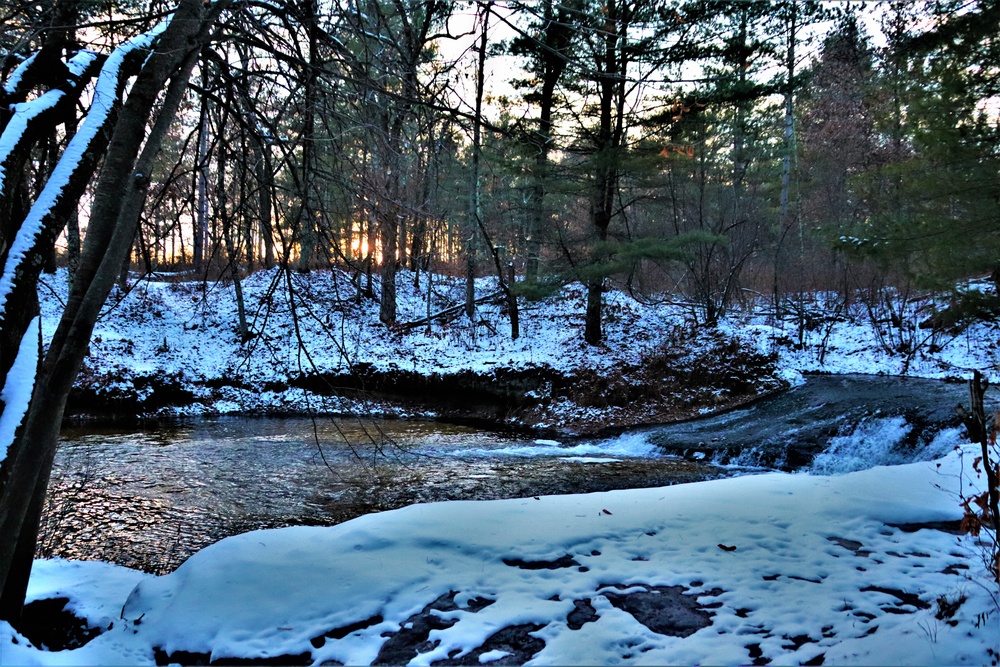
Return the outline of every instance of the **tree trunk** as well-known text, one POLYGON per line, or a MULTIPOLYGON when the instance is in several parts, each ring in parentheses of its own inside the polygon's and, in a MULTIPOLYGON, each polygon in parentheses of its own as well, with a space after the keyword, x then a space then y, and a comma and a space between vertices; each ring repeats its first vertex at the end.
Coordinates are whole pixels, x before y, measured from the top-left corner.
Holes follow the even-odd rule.
MULTIPOLYGON (((227 261, 230 276, 233 282, 237 308, 238 322, 238 331, 241 341, 248 341, 248 329, 245 305, 242 288, 240 269, 238 237, 234 229, 235 223, 229 212, 225 173, 225 169, 219 169, 217 175, 216 195, 217 199, 217 212, 226 249, 227 261)), ((228 164, 226 141, 221 141, 218 148, 218 163, 223 164, 228 164)), ((227 126, 227 113, 224 109, 218 126, 222 128, 227 126)))
MULTIPOLYGON (((616 188, 616 169, 611 163, 598 165, 594 186, 595 201, 592 202, 592 222, 597 234, 597 248, 594 254, 594 262, 599 265, 607 260, 605 247, 608 237, 608 230, 613 212, 613 205, 616 188)), ((585 318, 585 341, 592 345, 598 345, 603 341, 602 312, 603 295, 605 278, 600 275, 589 280, 587 286, 587 304, 585 318)), ((602 162, 615 159, 606 154, 598 159, 602 162)))
MULTIPOLYGON (((65 83, 64 94, 57 103, 43 108, 38 100, 31 108, 41 111, 19 119, 23 128, 16 137, 9 136, 17 130, 7 125, 14 119, 7 112, 11 105, 24 100, 29 90, 25 82, 60 71, 57 65, 66 68, 55 55, 56 64, 49 63, 46 71, 39 72, 40 63, 51 61, 42 50, 22 77, 22 87, 10 93, 0 86, 0 127, 4 132, 6 152, 0 153, 0 221, 0 265, 4 282, 9 281, 0 299, 0 384, 4 383, 28 326, 37 311, 37 281, 42 265, 33 260, 42 256, 44 248, 52 246, 64 223, 76 212, 77 203, 107 145, 107 135, 99 130, 73 140, 84 147, 82 159, 57 182, 49 181, 42 191, 45 203, 32 206, 25 177, 32 145, 47 138, 49 126, 55 126, 70 113, 83 89, 98 72, 105 58, 93 56, 77 81, 65 83), (37 231, 32 235, 21 235, 21 241, 28 240, 27 244, 18 244, 17 235, 28 223, 37 231)), ((3 489, 6 470, 17 448, 14 444, 5 459, 0 459, 0 493, 3 489)), ((139 60, 127 56, 122 64, 122 72, 132 72, 139 60)))
POLYGON ((67 253, 68 275, 71 284, 77 268, 79 264, 81 248, 81 238, 78 212, 74 211, 67 219, 67 253))
POLYGON ((380 270, 381 285, 380 300, 380 321, 388 325, 393 325, 396 321, 396 257, 398 249, 398 228, 397 221, 391 210, 384 211, 379 225, 382 247, 382 264, 380 270))
POLYGON ((304 98, 303 125, 301 137, 302 149, 302 170, 300 180, 300 189, 301 205, 299 219, 299 235, 300 255, 298 265, 298 271, 307 272, 311 269, 318 244, 315 183, 317 169, 316 123, 319 90, 318 79, 319 62, 318 47, 319 32, 317 0, 306 0, 303 5, 307 12, 300 18, 308 31, 308 71, 304 86, 304 98))
POLYGON ((499 286, 507 301, 510 319, 512 340, 519 338, 519 321, 516 298, 507 283, 499 251, 492 241, 482 218, 480 210, 481 189, 479 176, 482 145, 482 107, 484 94, 485 72, 485 64, 487 52, 489 19, 492 5, 488 2, 484 8, 480 40, 478 48, 475 101, 473 123, 473 136, 470 180, 469 215, 476 223, 482 233, 485 243, 493 258, 499 286))
POLYGON ((274 187, 271 168, 269 147, 266 143, 261 142, 260 150, 261 154, 258 163, 258 178, 260 191, 259 197, 260 233, 263 240, 264 250, 264 268, 269 269, 275 267, 274 239, 271 204, 274 187))
MULTIPOLYGON (((209 211, 208 186, 208 135, 209 131, 208 102, 207 96, 203 96, 200 105, 200 118, 198 140, 196 207, 197 206, 196 220, 193 232, 193 269, 200 274, 205 270, 205 249, 207 244, 209 211)), ((202 68, 202 80, 203 87, 207 87, 207 73, 204 62, 202 68)))
MULTIPOLYGON (((961 404, 956 408, 966 428, 970 441, 979 444, 981 448, 982 462, 986 477, 987 487, 985 498, 987 506, 983 514, 989 516, 992 530, 1000 536, 1000 479, 998 479, 998 462, 992 460, 990 449, 991 434, 987 421, 984 404, 984 395, 989 383, 977 369, 969 382, 970 398, 970 407, 967 412, 961 404)), ((994 558, 1000 557, 997 553, 994 558)), ((1000 572, 994 574, 1000 576, 1000 572)))
MULTIPOLYGON (((603 71, 598 74, 598 82, 600 115, 595 146, 594 169, 594 178, 592 186, 591 220, 597 236, 597 249, 593 260, 598 264, 603 263, 608 232, 614 209, 614 198, 617 190, 618 162, 617 154, 622 122, 621 104, 623 103, 620 78, 622 64, 619 60, 620 33, 624 31, 623 22, 618 14, 618 4, 613 0, 608 3, 607 22, 603 37, 603 71)), ((589 280, 587 284, 587 300, 584 337, 586 342, 592 345, 598 345, 603 341, 602 318, 602 299, 605 279, 599 276, 589 280)))
POLYGON ((19 447, 0 501, 0 587, 0 613, 7 620, 16 620, 22 607, 46 489, 50 475, 66 399, 86 353, 92 329, 115 280, 117 271, 129 251, 145 195, 144 175, 149 174, 158 148, 181 101, 197 54, 208 38, 208 31, 228 2, 220 0, 207 9, 200 0, 180 0, 178 8, 142 67, 117 118, 94 195, 89 228, 73 288, 36 382, 21 439, 32 446, 19 447), (171 82, 156 121, 143 147, 148 120, 168 78, 171 82))

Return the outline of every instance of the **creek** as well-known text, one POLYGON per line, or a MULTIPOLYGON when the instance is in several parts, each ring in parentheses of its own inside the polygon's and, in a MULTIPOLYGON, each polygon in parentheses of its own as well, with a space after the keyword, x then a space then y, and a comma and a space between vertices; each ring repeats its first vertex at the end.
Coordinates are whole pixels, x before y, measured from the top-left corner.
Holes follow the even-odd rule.
POLYGON ((682 423, 645 427, 608 438, 553 441, 439 422, 318 417, 271 418, 219 417, 160 422, 139 427, 78 425, 63 429, 38 555, 105 560, 154 572, 169 572, 198 549, 226 536, 250 530, 291 525, 331 525, 365 514, 419 502, 490 499, 660 486, 777 469, 832 474, 880 465, 932 459, 947 452, 961 437, 954 406, 967 400, 965 385, 926 380, 860 376, 812 376, 803 385, 737 410, 682 423))

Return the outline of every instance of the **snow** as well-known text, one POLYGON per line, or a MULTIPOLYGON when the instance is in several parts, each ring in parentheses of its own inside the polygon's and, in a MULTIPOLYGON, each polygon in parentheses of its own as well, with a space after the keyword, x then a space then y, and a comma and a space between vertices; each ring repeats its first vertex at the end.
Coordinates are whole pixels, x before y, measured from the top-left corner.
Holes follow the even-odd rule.
POLYGON ((641 458, 653 457, 659 450, 640 433, 629 433, 615 438, 592 442, 584 442, 565 445, 553 440, 537 440, 532 444, 513 445, 504 447, 487 449, 465 448, 441 452, 440 454, 461 457, 475 456, 542 457, 553 456, 577 459, 591 459, 595 456, 641 458))
MULTIPOLYGON (((454 590, 459 609, 437 614, 456 623, 429 636, 437 645, 411 662, 416 665, 469 654, 499 629, 528 622, 543 626, 532 634, 546 643, 531 664, 746 664, 753 644, 774 664, 800 664, 824 654, 826 664, 990 664, 988 649, 997 650, 996 609, 984 586, 976 541, 935 530, 902 531, 901 524, 959 519, 962 460, 975 454, 973 448, 960 448, 935 462, 883 467, 835 476, 773 473, 661 488, 483 502, 459 501, 422 505, 362 517, 332 528, 298 527, 252 532, 225 539, 199 552, 171 574, 155 577, 99 563, 40 560, 31 582, 28 598, 69 597, 74 611, 107 630, 82 648, 59 652, 37 650, 1 623, 2 664, 154 664, 153 649, 211 654, 212 658, 309 655, 313 663, 371 664, 386 639, 426 605, 454 590), (711 624, 686 637, 660 635, 609 601, 608 594, 642 590, 647 586, 682 586, 712 613, 711 624), (576 600, 589 600, 598 618, 575 631, 566 622, 576 600), (953 619, 936 619, 938 598, 967 597, 953 619), (572 566, 523 570, 511 561, 552 561, 571 555, 572 566), (339 638, 312 639, 367 619, 369 624, 339 638), (474 597, 495 601, 476 612, 467 604, 474 597), (898 598, 892 591, 918 596, 919 602, 898 598), (987 625, 976 629, 978 615, 987 614, 987 625)), ((478 657, 483 663, 502 657, 494 648, 478 657)))
MULTIPOLYGON (((511 659, 507 648, 483 644, 501 628, 536 623, 530 635, 545 642, 530 664, 748 664, 757 658, 778 666, 822 659, 824 664, 994 664, 1000 649, 1000 608, 983 563, 984 546, 977 538, 900 525, 961 520, 960 500, 982 486, 970 463, 978 453, 955 428, 942 432, 915 457, 933 460, 881 466, 911 427, 900 418, 876 416, 835 439, 807 473, 770 472, 669 487, 491 501, 422 504, 366 516, 332 527, 297 527, 251 532, 222 540, 199 552, 169 575, 153 576, 96 562, 36 561, 28 598, 69 597, 71 610, 105 632, 78 649, 43 651, 0 622, 0 663, 49 665, 148 664, 177 651, 208 654, 212 659, 303 656, 314 663, 370 664, 389 639, 432 602, 454 592, 457 609, 428 612, 454 624, 429 632, 427 650, 410 660, 415 666, 464 655, 483 665, 511 659), (681 586, 711 615, 710 624, 687 636, 660 635, 613 601, 617 596, 661 586, 681 586), (586 600, 594 616, 579 629, 568 618, 586 600), (941 603, 962 600, 952 618, 941 613, 941 603), (549 562, 552 568, 518 568, 525 562, 549 562)), ((459 323, 402 333, 377 325, 377 304, 355 305, 351 284, 331 273, 283 276, 276 270, 252 274, 243 284, 260 346, 251 353, 236 337, 232 286, 144 281, 111 304, 98 324, 89 362, 96 377, 127 372, 172 375, 196 390, 198 381, 230 376, 252 387, 296 373, 305 350, 319 371, 336 371, 356 362, 429 374, 465 369, 594 367, 602 370, 638 361, 688 316, 680 307, 643 305, 611 292, 607 347, 581 345, 583 293, 578 286, 522 312, 523 338, 510 342, 499 313, 484 306, 480 313, 496 330, 459 323), (297 304, 300 349, 290 299, 270 287, 289 277, 312 302, 314 311, 297 304)), ((885 351, 859 314, 804 333, 801 350, 783 341, 799 337, 794 324, 749 313, 732 313, 721 329, 758 349, 778 354, 780 374, 796 383, 804 372, 855 372, 960 377, 977 367, 998 380, 996 326, 985 323, 906 360, 885 351)), ((558 455, 586 463, 648 455, 653 447, 640 432, 595 442, 538 439, 531 448, 515 444, 490 450, 491 455, 558 455)), ((206 410, 247 410, 264 406, 331 407, 332 402, 299 389, 264 391, 230 389, 220 395, 204 394, 206 410)), ((412 274, 400 278, 400 320, 416 320, 426 312, 426 296, 408 287, 412 274)), ((56 313, 64 294, 60 274, 43 293, 43 313, 56 313)), ((460 283, 441 283, 441 306, 456 301, 460 283)), ((55 318, 42 318, 48 336, 55 318)))
POLYGON ((79 77, 85 72, 87 67, 99 57, 97 53, 89 50, 82 50, 67 61, 67 68, 72 76, 79 77))
MULTIPOLYGON (((260 392, 258 388, 268 383, 287 385, 302 372, 347 373, 354 364, 370 364, 374 370, 397 370, 429 375, 470 371, 490 375, 498 368, 527 369, 548 368, 565 373, 583 367, 607 370, 640 362, 644 354, 654 351, 676 324, 674 312, 638 304, 621 292, 608 295, 608 310, 619 314, 615 322, 608 322, 608 345, 597 349, 582 342, 584 291, 579 285, 566 288, 557 298, 540 305, 526 304, 521 317, 521 337, 512 341, 498 306, 480 306, 476 325, 463 320, 403 331, 387 328, 377 320, 378 303, 367 298, 357 305, 355 288, 344 273, 317 272, 307 277, 273 270, 255 272, 241 282, 254 339, 245 345, 238 337, 234 286, 230 283, 184 283, 150 280, 139 281, 126 296, 113 293, 110 306, 95 327, 88 364, 95 372, 92 379, 103 388, 123 378, 144 375, 174 378, 194 393, 200 403, 183 408, 184 412, 220 412, 235 409, 245 412, 281 411, 307 404, 310 410, 334 412, 374 407, 342 399, 305 394, 296 388, 260 392), (224 378, 229 386, 208 388, 205 382, 224 378), (289 279, 297 292, 291 298, 284 287, 289 279)), ((410 271, 402 271, 397 282, 399 322, 413 321, 426 316, 426 282, 414 290, 410 271)), ((61 270, 41 291, 47 336, 51 336, 66 298, 65 275, 61 270)), ((435 277, 434 310, 460 302, 463 288, 461 281, 435 277)), ((496 291, 492 279, 481 279, 476 287, 479 295, 496 291)))
POLYGON ((11 73, 4 85, 4 90, 7 95, 12 95, 16 92, 25 73, 37 56, 37 53, 33 53, 17 65, 11 73))
MULTIPOLYGON (((23 137, 32 119, 56 106, 65 95, 64 90, 52 89, 27 102, 17 103, 10 105, 13 112, 0 138, 0 182, 5 178, 4 165, 23 137)), ((73 76, 80 76, 98 55, 89 51, 81 51, 67 61, 67 67, 73 76)), ((24 68, 34 59, 33 55, 16 68, 9 85, 16 87, 16 79, 19 80, 24 68)))
POLYGON ((16 103, 9 106, 13 112, 7 125, 0 136, 0 182, 4 179, 6 172, 4 165, 11 155, 24 135, 31 120, 46 111, 54 107, 65 94, 62 90, 50 90, 30 102, 16 103))
POLYGON ((0 462, 5 461, 10 447, 14 440, 16 430, 20 425, 28 409, 35 381, 35 376, 38 360, 38 348, 40 319, 37 315, 30 322, 20 343, 17 355, 7 375, 4 386, 0 391, 0 400, 3 404, 3 410, 0 414, 0 462))
MULTIPOLYGON (((242 283, 253 340, 244 344, 238 336, 235 291, 231 283, 176 282, 168 275, 152 280, 139 280, 126 295, 114 293, 93 334, 87 383, 96 391, 130 390, 130 378, 145 376, 167 378, 195 394, 193 404, 159 408, 159 415, 209 413, 324 412, 385 411, 385 406, 356 398, 321 396, 294 386, 293 379, 304 373, 347 373, 354 365, 366 365, 377 371, 397 370, 428 376, 472 371, 489 377, 500 368, 521 371, 546 368, 566 375, 585 367, 603 375, 641 363, 644 357, 683 344, 688 351, 709 345, 710 336, 683 336, 692 318, 684 306, 641 304, 619 291, 606 294, 606 344, 597 348, 582 343, 585 292, 579 285, 570 285, 545 302, 522 303, 520 339, 510 340, 506 315, 495 305, 479 306, 475 325, 464 318, 405 330, 386 328, 378 319, 378 302, 364 297, 358 304, 350 276, 335 271, 285 275, 276 269, 252 273, 242 283), (294 299, 287 294, 287 283, 295 287, 294 299)), ((796 322, 736 310, 719 325, 722 333, 740 340, 746 348, 777 356, 776 378, 795 386, 803 381, 803 373, 858 373, 966 380, 978 368, 994 383, 1000 382, 1000 331, 995 323, 977 323, 958 336, 938 337, 936 349, 924 344, 913 355, 890 354, 880 346, 863 307, 857 306, 840 319, 804 333, 800 350, 796 322)), ((427 309, 426 281, 414 289, 412 272, 402 270, 397 280, 399 322, 411 322, 426 316, 427 309)), ((550 400, 555 417, 533 425, 560 429, 562 416, 616 418, 611 410, 569 404, 543 387, 536 392, 539 401, 550 400)), ((43 280, 44 335, 51 336, 66 298, 65 273, 43 280)), ((436 276, 432 301, 434 312, 463 301, 463 282, 436 276)), ((484 278, 477 281, 477 295, 495 292, 495 280, 484 278)))

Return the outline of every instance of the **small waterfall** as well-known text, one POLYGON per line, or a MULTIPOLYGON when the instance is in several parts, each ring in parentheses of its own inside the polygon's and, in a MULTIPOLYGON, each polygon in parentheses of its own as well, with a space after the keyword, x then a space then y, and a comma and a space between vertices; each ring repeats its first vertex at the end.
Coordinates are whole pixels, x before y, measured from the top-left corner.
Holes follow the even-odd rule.
POLYGON ((814 458, 807 471, 815 474, 826 475, 840 474, 887 465, 897 465, 939 458, 963 440, 959 428, 947 428, 931 434, 924 433, 914 442, 911 436, 914 427, 901 416, 889 417, 873 417, 862 421, 846 432, 831 439, 828 447, 814 458))

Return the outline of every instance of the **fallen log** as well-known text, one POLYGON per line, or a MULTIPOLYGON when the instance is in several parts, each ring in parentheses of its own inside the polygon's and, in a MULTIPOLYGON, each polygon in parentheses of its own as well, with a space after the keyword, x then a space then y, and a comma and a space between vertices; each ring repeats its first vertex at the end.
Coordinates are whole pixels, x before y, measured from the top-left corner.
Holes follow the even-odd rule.
MULTIPOLYGON (((400 330, 407 330, 429 324, 436 320, 442 319, 449 320, 465 311, 465 302, 457 305, 447 308, 431 315, 417 320, 397 325, 400 330)), ((504 299, 504 291, 498 291, 493 293, 479 298, 475 300, 474 304, 481 304, 504 299)))

